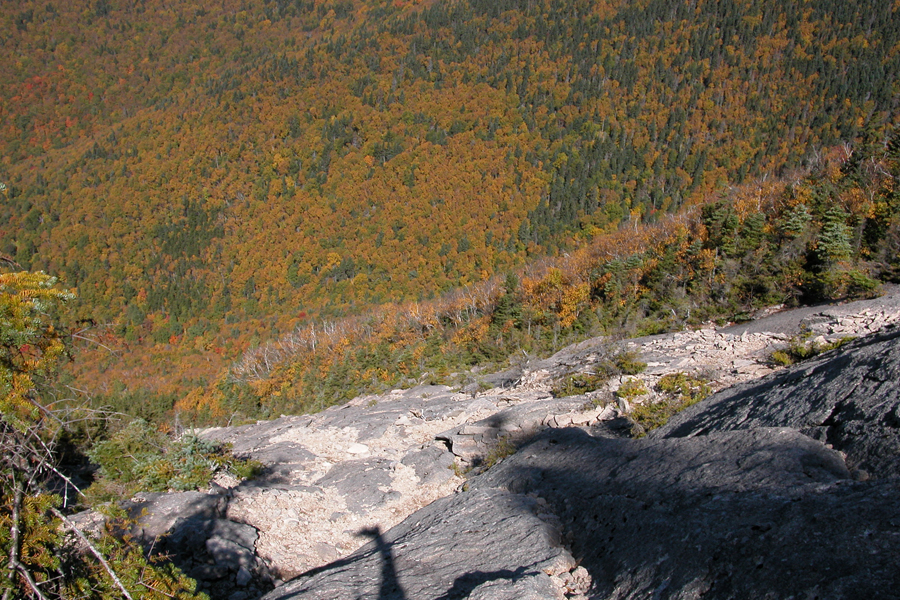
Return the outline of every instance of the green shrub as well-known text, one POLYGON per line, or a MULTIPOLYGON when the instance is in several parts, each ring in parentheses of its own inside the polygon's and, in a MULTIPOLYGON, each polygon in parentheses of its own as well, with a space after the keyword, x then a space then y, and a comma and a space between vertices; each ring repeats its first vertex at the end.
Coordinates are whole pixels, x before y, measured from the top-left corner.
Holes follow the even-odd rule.
POLYGON ((829 301, 850 298, 870 298, 876 296, 880 287, 880 283, 859 269, 848 268, 843 264, 839 264, 827 268, 820 272, 808 275, 806 289, 810 301, 829 301))
POLYGON ((554 387, 550 392, 556 397, 561 397, 585 394, 601 387, 610 379, 606 374, 582 373, 576 373, 565 378, 554 387))
POLYGON ((774 366, 780 366, 784 367, 789 366, 794 363, 794 361, 790 353, 784 350, 776 350, 770 355, 769 362, 774 366))
POLYGON ((809 342, 804 340, 804 336, 792 338, 787 348, 774 351, 769 357, 769 364, 773 366, 780 366, 785 367, 814 357, 831 350, 837 349, 855 338, 852 336, 845 336, 832 342, 820 343, 813 341, 809 342))
POLYGON ((639 356, 638 353, 630 351, 622 351, 613 358, 613 362, 622 374, 635 375, 643 372, 646 368, 647 364, 639 360, 639 356))
POLYGON ((241 480, 246 480, 253 479, 261 475, 265 467, 261 462, 255 460, 245 459, 236 459, 232 462, 228 464, 227 470, 241 480))
POLYGON ((647 367, 646 363, 639 361, 637 352, 621 351, 613 356, 599 361, 594 367, 593 372, 571 374, 556 384, 551 391, 555 397, 571 396, 584 394, 598 389, 608 382, 611 377, 622 374, 635 375, 644 371, 647 367))
POLYGON ((710 392, 710 387, 705 379, 688 375, 682 372, 678 372, 663 376, 656 384, 657 390, 681 402, 686 403, 685 407, 697 402, 707 397, 710 392))
POLYGON ((480 466, 481 470, 485 470, 495 465, 505 458, 512 455, 516 452, 517 448, 508 436, 501 436, 494 447, 487 454, 480 466))
POLYGON ((641 379, 631 378, 626 380, 615 393, 616 396, 630 402, 640 396, 648 394, 649 390, 641 379))
POLYGON ((707 380, 679 372, 663 376, 655 386, 656 390, 663 396, 661 400, 647 404, 635 406, 630 416, 637 426, 635 433, 639 437, 649 431, 665 424, 676 413, 706 398, 711 392, 707 380))
POLYGON ((98 501, 113 497, 131 494, 136 491, 165 491, 171 489, 182 491, 196 489, 206 486, 217 472, 224 471, 241 478, 256 476, 262 469, 261 463, 235 457, 229 447, 189 433, 176 440, 172 440, 152 428, 146 421, 136 420, 109 439, 95 445, 88 453, 89 458, 99 466, 101 478, 89 490, 91 500, 98 501))
POLYGON ((136 419, 115 434, 111 438, 96 444, 88 452, 88 457, 100 467, 100 475, 107 480, 124 483, 134 481, 140 478, 140 466, 163 452, 167 444, 164 436, 143 419, 136 419))
POLYGON ((458 477, 465 477, 471 472, 472 468, 471 466, 464 466, 455 460, 451 465, 447 467, 458 477))

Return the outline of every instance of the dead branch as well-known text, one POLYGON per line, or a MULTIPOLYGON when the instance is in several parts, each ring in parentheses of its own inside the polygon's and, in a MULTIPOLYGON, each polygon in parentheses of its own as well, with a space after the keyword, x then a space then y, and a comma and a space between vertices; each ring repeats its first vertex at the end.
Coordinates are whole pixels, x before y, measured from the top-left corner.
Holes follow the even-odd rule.
POLYGON ((82 531, 69 519, 58 510, 52 507, 51 512, 61 520, 65 526, 77 536, 88 548, 97 559, 123 594, 123 596, 129 600, 133 599, 115 572, 108 563, 103 555, 82 531))

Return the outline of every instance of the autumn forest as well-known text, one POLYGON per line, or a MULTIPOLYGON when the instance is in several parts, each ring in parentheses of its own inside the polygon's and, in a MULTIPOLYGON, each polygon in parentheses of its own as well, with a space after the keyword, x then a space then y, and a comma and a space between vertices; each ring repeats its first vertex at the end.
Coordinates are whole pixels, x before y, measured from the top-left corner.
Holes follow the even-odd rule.
POLYGON ((880 282, 898 278, 900 141, 894 132, 900 99, 900 3, 881 0, 690 0, 468 0, 444 1, 320 0, 22 0, 3 0, 0 15, 0 253, 27 271, 44 270, 78 293, 71 309, 78 351, 66 381, 92 402, 159 422, 223 423, 327 406, 360 393, 423 380, 449 381, 478 363, 506 364, 515 353, 547 352, 585 335, 650 333, 743 318, 757 307, 874 294, 880 282))

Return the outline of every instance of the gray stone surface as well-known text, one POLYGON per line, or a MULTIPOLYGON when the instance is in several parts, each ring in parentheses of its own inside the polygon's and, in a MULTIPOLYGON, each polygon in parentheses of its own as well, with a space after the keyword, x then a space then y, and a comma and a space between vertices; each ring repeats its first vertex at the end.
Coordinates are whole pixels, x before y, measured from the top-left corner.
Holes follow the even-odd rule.
MULTIPOLYGON (((615 421, 604 421, 590 427, 544 428, 512 455, 468 482, 468 490, 430 504, 352 555, 309 572, 266 595, 266 600, 325 598, 478 598, 482 600, 579 597, 618 599, 656 598, 711 599, 760 598, 898 598, 900 587, 900 480, 895 470, 898 457, 896 438, 900 380, 900 330, 890 329, 832 353, 751 384, 724 391, 675 418, 669 426, 643 439, 625 439, 615 421), (586 569, 581 596, 561 584, 575 579, 575 564, 586 569), (871 477, 860 477, 860 469, 870 470, 871 477)), ((440 435, 453 445, 488 444, 499 436, 503 422, 527 420, 531 410, 510 408, 440 435)))
POLYGON ((721 491, 735 492, 781 490, 789 486, 830 483, 851 477, 839 453, 789 428, 769 428, 740 432, 723 432, 695 438, 671 440, 594 438, 576 427, 549 431, 522 448, 513 456, 470 483, 472 489, 499 487, 521 493, 542 494, 542 480, 557 469, 562 473, 588 471, 591 478, 610 486, 622 495, 664 498, 684 498, 683 489, 699 494, 715 494, 721 491))
POLYGON ((347 498, 347 508, 353 512, 360 514, 367 509, 381 504, 390 498, 390 489, 392 481, 391 473, 395 463, 385 459, 372 458, 346 461, 334 466, 327 474, 316 482, 316 486, 334 488, 347 498))
POLYGON ((234 427, 223 427, 207 429, 201 434, 208 439, 232 444, 233 451, 239 455, 251 455, 260 448, 268 448, 272 438, 298 427, 308 427, 315 418, 309 415, 283 417, 270 421, 261 421, 256 423, 234 427))
POLYGON ((554 398, 546 396, 531 402, 516 404, 496 412, 487 418, 474 422, 461 425, 437 435, 437 439, 448 443, 453 454, 467 463, 477 465, 497 444, 500 437, 520 438, 532 434, 541 428, 552 425, 551 419, 557 414, 580 410, 586 402, 583 396, 576 396, 561 398, 554 398))
POLYGON ((320 413, 201 432, 207 438, 232 443, 236 453, 265 463, 265 475, 247 483, 222 474, 211 487, 214 493, 147 494, 132 510, 148 509, 139 537, 168 553, 217 600, 257 598, 266 587, 270 572, 284 578, 308 572, 278 592, 292 598, 477 598, 484 600, 523 598, 598 598, 889 597, 898 571, 889 558, 898 554, 897 476, 898 384, 897 330, 890 331, 767 379, 758 379, 773 371, 766 358, 803 328, 827 339, 872 331, 900 319, 900 293, 861 303, 777 313, 760 321, 718 331, 712 328, 617 342, 599 338, 573 345, 542 361, 522 356, 522 364, 496 376, 473 370, 465 393, 430 385, 359 398, 320 413), (549 390, 568 373, 601 371, 605 360, 622 349, 634 350, 649 367, 638 376, 650 390, 662 375, 679 371, 713 377, 714 390, 749 379, 674 418, 668 426, 641 440, 630 440, 629 410, 654 399, 654 393, 617 404, 614 392, 630 376, 614 377, 601 389, 570 398, 553 398, 549 390), (512 439, 521 450, 466 483, 448 465, 478 466, 504 436, 512 439))
POLYGON ((843 328, 842 321, 851 320, 861 322, 864 333, 872 333, 875 329, 871 327, 885 321, 884 316, 896 313, 900 307, 900 286, 893 284, 882 284, 884 295, 877 298, 862 300, 836 305, 809 306, 771 313, 753 320, 722 329, 722 332, 739 336, 745 333, 756 333, 769 332, 795 335, 806 329, 816 334, 830 335, 843 328))
POLYGON ((735 386, 725 390, 673 417, 665 427, 651 433, 654 438, 700 436, 717 431, 753 429, 760 427, 789 427, 797 429, 846 453, 850 469, 877 477, 900 476, 900 328, 892 327, 881 333, 863 338, 817 358, 759 380, 735 386))
POLYGON ((210 522, 218 517, 224 508, 226 502, 221 496, 193 491, 173 493, 139 493, 132 500, 122 503, 131 518, 136 520, 137 524, 132 533, 141 539, 151 541, 160 536, 172 533, 176 528, 176 524, 190 522, 210 522))
POLYGON ((786 429, 723 432, 695 438, 652 440, 616 440, 592 438, 577 428, 547 431, 512 457, 472 482, 473 490, 502 488, 544 497, 570 537, 572 553, 593 576, 592 598, 813 598, 896 598, 900 577, 895 558, 900 554, 900 485, 896 478, 866 483, 852 481, 838 453, 797 432, 786 429))
MULTIPOLYGON (((560 589, 553 584, 552 580, 543 573, 514 573, 510 578, 500 578, 491 580, 477 586, 465 597, 471 600, 546 600, 560 597, 560 589)), ((460 597, 448 594, 447 598, 460 597)))
POLYGON ((226 519, 225 514, 229 495, 194 492, 173 493, 143 493, 123 505, 137 524, 131 530, 136 539, 155 553, 168 556, 179 568, 200 582, 202 588, 213 598, 224 598, 233 591, 234 584, 246 587, 254 597, 272 587, 272 579, 265 564, 257 558, 255 546, 259 533, 254 527, 226 519))
POLYGON ((412 416, 425 420, 439 420, 453 413, 462 413, 461 403, 467 396, 452 392, 447 386, 427 386, 423 385, 408 390, 398 391, 387 396, 364 398, 322 413, 316 419, 315 426, 338 428, 351 427, 359 431, 358 440, 364 441, 380 437, 402 416, 412 416))
POLYGON ((452 475, 451 467, 454 463, 454 455, 445 448, 437 445, 428 445, 417 451, 409 451, 401 462, 405 465, 413 467, 418 478, 423 482, 437 482, 449 479, 452 475))
POLYGON ((314 460, 315 456, 310 452, 299 444, 285 441, 272 444, 254 452, 254 458, 259 461, 265 464, 305 464, 314 460))
POLYGON ((552 588, 550 575, 568 572, 575 566, 573 559, 559 543, 559 535, 555 526, 540 519, 541 506, 534 498, 499 490, 484 490, 441 499, 422 509, 386 533, 371 531, 363 534, 375 538, 350 556, 300 576, 267 594, 264 600, 362 598, 385 600, 431 600, 472 597, 486 599, 513 598, 548 598, 547 594, 552 588))

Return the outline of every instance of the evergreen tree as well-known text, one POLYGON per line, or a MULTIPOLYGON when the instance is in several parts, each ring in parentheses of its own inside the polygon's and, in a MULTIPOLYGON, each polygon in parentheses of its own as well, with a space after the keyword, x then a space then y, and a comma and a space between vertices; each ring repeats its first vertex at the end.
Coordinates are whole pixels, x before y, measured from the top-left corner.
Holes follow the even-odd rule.
POLYGON ((838 208, 832 207, 824 214, 822 229, 818 239, 817 248, 817 256, 824 264, 829 265, 848 260, 853 253, 850 228, 846 225, 847 214, 838 208))
POLYGON ((59 364, 67 355, 67 335, 60 318, 62 307, 76 297, 73 292, 55 287, 56 279, 44 273, 18 272, 0 273, 0 451, 0 551, 7 560, 0 581, 1 600, 36 598, 41 600, 79 598, 114 599, 204 598, 194 593, 195 583, 169 565, 150 565, 140 548, 116 539, 109 531, 94 539, 88 538, 60 509, 61 497, 50 488, 54 481, 73 487, 69 479, 58 469, 55 450, 61 434, 67 427, 66 415, 44 400, 59 364), (65 536, 67 531, 78 539, 77 545, 65 536))

